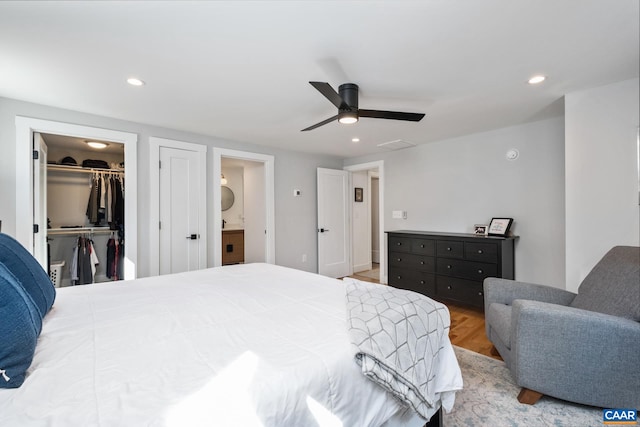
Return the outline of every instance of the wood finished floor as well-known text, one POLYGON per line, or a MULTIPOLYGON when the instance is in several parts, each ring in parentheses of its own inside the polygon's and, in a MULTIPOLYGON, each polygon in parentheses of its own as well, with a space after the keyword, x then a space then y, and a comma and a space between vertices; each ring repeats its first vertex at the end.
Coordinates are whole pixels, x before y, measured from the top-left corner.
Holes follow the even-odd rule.
MULTIPOLYGON (((446 304, 450 312, 451 320, 450 335, 450 340, 452 344, 499 360, 503 360, 498 356, 492 355, 490 351, 492 346, 485 333, 485 327, 484 314, 481 310, 453 304, 447 302, 446 304)), ((375 283, 380 283, 379 281, 356 273, 350 277, 360 280, 375 283)))

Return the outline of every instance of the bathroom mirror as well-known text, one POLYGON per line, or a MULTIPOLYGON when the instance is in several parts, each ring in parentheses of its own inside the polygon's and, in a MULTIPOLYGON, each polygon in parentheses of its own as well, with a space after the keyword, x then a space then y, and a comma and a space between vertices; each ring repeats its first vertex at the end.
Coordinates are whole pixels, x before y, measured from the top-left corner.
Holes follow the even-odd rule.
POLYGON ((222 211, 225 211, 229 209, 233 206, 234 200, 235 199, 233 191, 228 187, 226 186, 221 186, 221 207, 222 211))

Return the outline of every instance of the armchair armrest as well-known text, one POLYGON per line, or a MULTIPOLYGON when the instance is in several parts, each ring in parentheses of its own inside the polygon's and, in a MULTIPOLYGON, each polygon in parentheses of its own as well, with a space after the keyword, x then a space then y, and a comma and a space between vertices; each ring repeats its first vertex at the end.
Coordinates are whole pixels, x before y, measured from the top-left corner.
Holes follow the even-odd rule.
POLYGON ((640 372, 637 367, 640 350, 640 323, 625 318, 542 302, 522 300, 514 300, 512 312, 512 372, 518 385, 559 398, 603 407, 640 407, 640 372))
POLYGON ((574 293, 554 287, 517 281, 490 277, 484 280, 484 290, 485 312, 488 312, 489 305, 494 302, 508 305, 512 305, 513 301, 517 299, 531 300, 563 305, 564 306, 569 305, 576 295, 574 293))

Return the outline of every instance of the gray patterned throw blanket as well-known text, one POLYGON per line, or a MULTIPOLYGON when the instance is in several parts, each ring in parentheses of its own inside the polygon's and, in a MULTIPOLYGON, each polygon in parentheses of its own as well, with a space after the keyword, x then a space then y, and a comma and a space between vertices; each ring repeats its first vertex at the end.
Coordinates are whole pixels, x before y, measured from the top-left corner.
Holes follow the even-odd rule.
POLYGON ((423 418, 428 419, 427 410, 437 404, 435 381, 438 365, 438 358, 443 346, 449 343, 448 336, 450 321, 448 309, 444 305, 419 294, 382 285, 372 284, 346 278, 346 296, 349 333, 352 344, 356 349, 355 357, 364 375, 384 388, 406 405, 411 407, 423 418))

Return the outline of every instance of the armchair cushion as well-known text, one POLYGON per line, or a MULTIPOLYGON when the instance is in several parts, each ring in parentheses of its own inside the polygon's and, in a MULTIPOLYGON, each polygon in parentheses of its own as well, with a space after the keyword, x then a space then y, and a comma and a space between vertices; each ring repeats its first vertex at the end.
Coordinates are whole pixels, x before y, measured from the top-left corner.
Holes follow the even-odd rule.
POLYGON ((512 320, 511 316, 512 310, 512 306, 498 303, 490 304, 490 309, 485 311, 486 318, 486 322, 491 325, 491 327, 495 332, 498 337, 507 348, 511 348, 511 338, 512 320))
POLYGON ((570 305, 576 308, 622 317, 640 322, 640 247, 617 246, 612 248, 590 272, 579 287, 578 294, 570 305))

